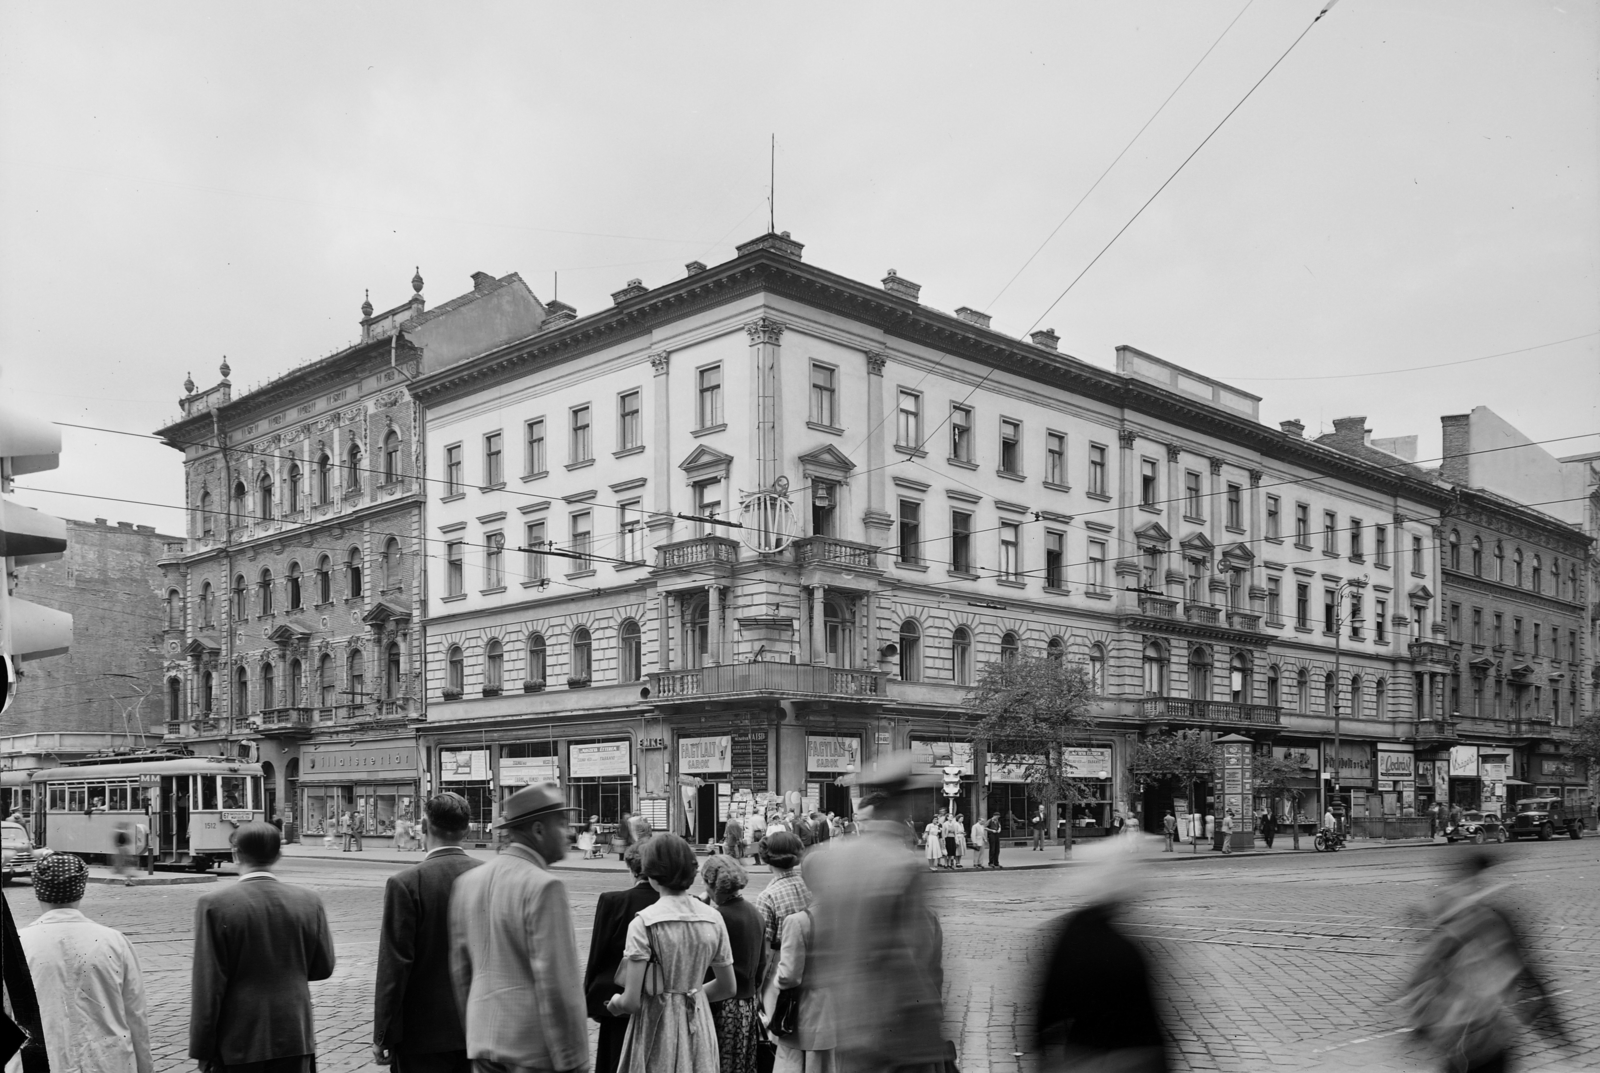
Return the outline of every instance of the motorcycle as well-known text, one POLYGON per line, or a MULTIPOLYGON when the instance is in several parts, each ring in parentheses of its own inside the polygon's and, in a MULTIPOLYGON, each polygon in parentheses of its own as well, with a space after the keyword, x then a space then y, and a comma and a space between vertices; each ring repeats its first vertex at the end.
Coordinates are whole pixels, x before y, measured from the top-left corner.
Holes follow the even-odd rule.
POLYGON ((1345 847, 1346 837, 1336 830, 1328 828, 1322 828, 1316 835, 1314 839, 1314 849, 1319 852, 1333 852, 1345 847))

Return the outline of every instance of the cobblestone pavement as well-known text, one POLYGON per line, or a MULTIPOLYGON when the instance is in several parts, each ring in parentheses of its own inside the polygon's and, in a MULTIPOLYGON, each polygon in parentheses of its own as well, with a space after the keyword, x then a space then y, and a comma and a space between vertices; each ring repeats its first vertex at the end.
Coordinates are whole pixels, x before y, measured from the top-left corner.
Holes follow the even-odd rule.
MULTIPOLYGON (((1389 1073, 1437 1068, 1428 1050, 1404 1031, 1393 1001, 1426 933, 1414 913, 1442 885, 1449 862, 1464 849, 1439 845, 1357 853, 1179 860, 1156 853, 1149 866, 1148 897, 1130 916, 1156 957, 1179 1069, 1389 1073)), ((1073 904, 1082 869, 1071 867, 929 876, 946 935, 947 1034, 958 1042, 964 1073, 1007 1073, 1037 1068, 1028 1051, 1027 984, 1043 957, 1039 929, 1073 904)), ((1498 876, 1559 996, 1578 1050, 1558 1052, 1536 1038, 1526 1040, 1519 1069, 1562 1071, 1600 1067, 1600 898, 1600 839, 1487 847, 1501 860, 1498 876)), ((318 1011, 319 1069, 339 1073, 370 1066, 371 993, 383 880, 400 865, 375 861, 298 859, 284 862, 283 878, 315 889, 325 900, 339 949, 336 976, 312 988, 318 1011)), ((185 1056, 192 905, 210 886, 126 887, 92 885, 83 907, 92 918, 125 931, 135 943, 145 970, 158 1070, 193 1069, 185 1056)), ((572 870, 567 878, 578 920, 580 953, 586 952, 596 893, 625 883, 615 872, 572 870)), ((4 892, 23 923, 37 915, 30 889, 21 883, 4 892)), ((752 893, 768 878, 753 874, 752 893)))

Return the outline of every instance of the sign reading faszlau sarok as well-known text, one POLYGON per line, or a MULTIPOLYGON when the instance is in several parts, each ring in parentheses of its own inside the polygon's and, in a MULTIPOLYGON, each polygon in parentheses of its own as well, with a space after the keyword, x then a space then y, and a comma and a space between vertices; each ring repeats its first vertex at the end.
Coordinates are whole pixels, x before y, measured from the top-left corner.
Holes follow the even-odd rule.
POLYGON ((832 774, 843 774, 860 770, 860 739, 855 737, 808 736, 806 740, 808 772, 832 774))
POLYGON ((731 771, 731 735, 679 739, 679 774, 693 775, 727 773, 731 771))

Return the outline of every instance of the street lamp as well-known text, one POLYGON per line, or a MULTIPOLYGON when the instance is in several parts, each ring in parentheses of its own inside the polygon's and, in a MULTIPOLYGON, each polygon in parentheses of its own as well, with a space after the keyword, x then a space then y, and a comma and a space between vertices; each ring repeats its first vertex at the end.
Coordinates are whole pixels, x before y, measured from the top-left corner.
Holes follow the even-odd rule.
POLYGON ((1333 800, 1339 800, 1341 744, 1341 728, 1340 705, 1343 626, 1347 620, 1352 626, 1357 626, 1364 621, 1358 593, 1365 588, 1369 579, 1366 574, 1356 578, 1349 578, 1341 582, 1333 592, 1333 622, 1335 638, 1335 662, 1332 693, 1334 732, 1334 752, 1331 771, 1331 800, 1325 803, 1325 807, 1331 810, 1333 800), (1353 594, 1357 595, 1348 617, 1343 612, 1345 596, 1353 594))

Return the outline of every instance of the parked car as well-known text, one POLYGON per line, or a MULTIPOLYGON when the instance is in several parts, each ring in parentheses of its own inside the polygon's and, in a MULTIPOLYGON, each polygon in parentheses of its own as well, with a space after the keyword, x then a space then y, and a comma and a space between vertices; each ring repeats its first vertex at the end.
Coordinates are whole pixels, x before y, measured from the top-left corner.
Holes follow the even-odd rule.
POLYGON ((1445 835, 1448 842, 1469 841, 1481 845, 1488 841, 1505 842, 1508 836, 1502 818, 1497 814, 1468 810, 1463 813, 1459 824, 1446 830, 1445 835))
POLYGON ((14 822, 0 822, 0 884, 9 883, 12 878, 19 875, 31 876, 35 864, 44 854, 35 850, 25 828, 14 822))
POLYGON ((1527 798, 1517 804, 1517 814, 1508 834, 1513 840, 1528 836, 1536 836, 1541 840, 1549 840, 1559 833, 1564 833, 1574 840, 1581 838, 1584 830, 1584 821, 1569 813, 1561 799, 1557 797, 1527 798))

